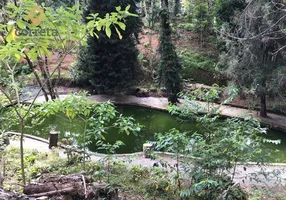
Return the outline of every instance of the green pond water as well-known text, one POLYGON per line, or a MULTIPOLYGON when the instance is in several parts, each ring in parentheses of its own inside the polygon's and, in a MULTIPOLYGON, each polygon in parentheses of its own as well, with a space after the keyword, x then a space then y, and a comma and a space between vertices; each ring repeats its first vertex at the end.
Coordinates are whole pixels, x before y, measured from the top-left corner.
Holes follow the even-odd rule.
MULTIPOLYGON (((126 144, 119 149, 117 149, 116 153, 129 153, 138 152, 142 151, 142 145, 147 141, 154 141, 154 133, 159 132, 163 133, 173 128, 183 131, 189 131, 194 132, 197 128, 196 123, 181 123, 175 119, 177 118, 165 112, 140 107, 130 106, 117 106, 118 111, 125 116, 130 116, 134 117, 136 121, 145 126, 138 136, 131 134, 128 137, 125 133, 118 134, 117 130, 113 129, 109 130, 108 134, 105 135, 106 141, 110 143, 114 143, 115 141, 120 140, 126 144)), ((71 122, 64 118, 59 116, 53 116, 48 118, 40 125, 25 133, 39 136, 43 138, 48 138, 49 131, 53 129, 60 132, 60 137, 63 137, 65 132, 77 133, 81 134, 84 127, 84 125, 77 120, 76 119, 71 122)), ((280 150, 274 155, 273 162, 277 157, 279 160, 279 162, 286 162, 286 133, 281 132, 272 130, 268 130, 267 134, 265 137, 269 139, 281 139, 281 145, 267 144, 267 148, 274 150, 280 150)), ((88 147, 92 151, 97 151, 97 147, 93 144, 88 147)))

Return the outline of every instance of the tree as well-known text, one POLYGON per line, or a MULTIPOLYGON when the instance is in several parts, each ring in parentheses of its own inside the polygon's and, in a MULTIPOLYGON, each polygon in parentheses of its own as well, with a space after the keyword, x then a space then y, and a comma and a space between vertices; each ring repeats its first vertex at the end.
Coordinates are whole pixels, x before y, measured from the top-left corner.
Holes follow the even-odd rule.
MULTIPOLYGON (((141 29, 142 22, 141 22, 140 18, 130 18, 125 21, 126 26, 123 23, 119 24, 120 28, 124 30, 120 39, 115 36, 110 36, 109 32, 117 32, 118 30, 115 26, 105 30, 107 37, 104 32, 99 32, 99 40, 89 36, 87 42, 87 46, 81 48, 79 53, 78 62, 76 66, 76 70, 78 74, 77 80, 81 83, 91 85, 97 93, 114 93, 120 91, 120 92, 129 87, 134 81, 139 70, 138 55, 138 51, 136 45, 136 39, 141 29)), ((109 1, 99 0, 94 1, 89 1, 87 9, 85 12, 85 16, 92 12, 99 13, 99 17, 105 16, 108 13, 116 11, 115 5, 124 7, 128 6, 130 12, 137 13, 136 0, 113 0, 109 1)))
POLYGON ((183 5, 185 9, 186 17, 191 26, 193 31, 200 34, 200 44, 202 48, 204 44, 205 37, 209 36, 213 31, 212 26, 213 28, 213 18, 214 18, 211 11, 210 2, 206 0, 203 1, 199 0, 183 0, 183 5))
POLYGON ((49 100, 49 94, 52 100, 56 98, 55 84, 51 80, 51 66, 49 65, 48 58, 51 52, 61 52, 63 59, 59 59, 56 65, 58 76, 58 80, 61 76, 60 73, 61 63, 66 56, 66 55, 70 53, 70 49, 79 45, 75 40, 80 40, 85 34, 85 28, 80 23, 75 23, 71 26, 69 22, 77 22, 81 15, 81 12, 75 7, 67 9, 66 10, 62 7, 55 10, 49 7, 39 7, 34 1, 18 1, 16 5, 11 3, 5 8, 8 12, 5 13, 5 16, 2 22, 5 25, 1 27, 1 30, 4 34, 4 44, 1 48, 1 51, 11 49, 11 46, 14 47, 17 59, 20 58, 26 61, 38 84, 41 88, 46 100, 49 100), (39 19, 40 23, 34 23, 37 18, 39 19), (37 16, 40 12, 44 12, 38 16, 37 16), (12 13, 9 16, 8 11, 12 13), (40 73, 36 69, 40 69, 40 73), (46 88, 42 86, 46 84, 46 88))
MULTIPOLYGON (((181 106, 173 105, 169 106, 168 110, 173 115, 185 122, 190 121, 197 121, 197 128, 196 132, 190 131, 188 134, 172 130, 172 134, 167 133, 158 138, 159 147, 165 147, 166 151, 179 153, 180 156, 181 174, 192 183, 180 189, 180 195, 183 199, 188 198, 200 200, 213 199, 240 199, 247 200, 247 196, 238 185, 234 183, 234 177, 237 172, 237 167, 238 163, 247 163, 251 161, 262 164, 268 161, 272 156, 270 151, 265 147, 265 143, 280 144, 281 140, 267 140, 262 137, 266 132, 266 128, 262 128, 259 121, 251 116, 247 117, 243 120, 235 118, 230 118, 223 120, 219 117, 220 111, 220 107, 224 104, 232 100, 236 92, 235 90, 225 101, 218 106, 213 107, 209 112, 196 101, 197 97, 196 92, 192 92, 182 95, 183 100, 181 106), (202 116, 202 112, 207 113, 202 116)), ((213 97, 218 96, 209 94, 209 97, 213 97)), ((216 91, 216 88, 211 89, 216 91)))
POLYGON ((178 103, 178 94, 182 87, 182 82, 180 74, 181 68, 174 44, 172 43, 171 32, 171 28, 169 20, 168 1, 162 0, 162 10, 160 13, 161 19, 160 26, 160 45, 159 49, 161 57, 161 61, 158 70, 158 81, 160 85, 162 84, 166 87, 168 94, 168 98, 169 102, 174 103, 178 103))
POLYGON ((91 144, 92 139, 95 139, 97 141, 105 141, 104 135, 107 134, 109 129, 114 128, 118 128, 118 133, 124 133, 128 135, 131 133, 136 134, 140 131, 142 126, 136 123, 133 117, 125 117, 121 115, 116 111, 115 106, 111 102, 95 103, 90 103, 87 98, 86 93, 80 93, 71 95, 70 95, 64 99, 57 99, 54 101, 50 101, 45 103, 33 110, 33 114, 32 118, 36 119, 40 116, 46 117, 53 116, 60 114, 66 117, 72 124, 72 120, 77 119, 79 123, 84 124, 82 132, 78 134, 71 134, 71 138, 75 141, 77 145, 77 149, 83 149, 83 155, 84 171, 86 165, 85 165, 87 158, 87 145, 91 144))
POLYGON ((180 14, 181 9, 181 5, 179 4, 181 3, 180 0, 174 0, 174 16, 178 16, 176 15, 180 14))
MULTIPOLYGON (((17 115, 21 135, 20 140, 21 162, 22 178, 24 185, 26 182, 25 173, 23 140, 25 128, 25 120, 28 118, 36 100, 40 93, 44 88, 49 78, 43 81, 40 89, 32 100, 31 105, 27 106, 22 104, 22 100, 20 98, 24 83, 19 78, 17 71, 17 67, 21 61, 26 59, 32 68, 33 62, 43 55, 47 55, 51 52, 48 49, 50 44, 54 42, 48 37, 35 37, 38 35, 42 36, 43 32, 38 29, 41 29, 30 22, 28 16, 31 9, 39 6, 32 0, 24 0, 15 5, 10 3, 6 6, 11 9, 8 17, 15 20, 2 24, 1 29, 4 33, 4 37, 0 46, 0 90, 10 104, 15 106, 12 107, 15 115, 17 115), (17 27, 21 31, 25 30, 29 32, 29 36, 21 35, 21 34, 16 37, 15 31, 17 27)), ((88 25, 68 26, 67 29, 57 29, 57 37, 58 45, 65 49, 66 53, 58 63, 54 70, 49 74, 52 76, 63 61, 66 55, 74 49, 79 43, 84 42, 87 33, 93 36, 97 36, 95 30, 108 29, 111 25, 116 27, 118 25, 122 26, 122 22, 118 21, 125 18, 130 14, 126 10, 122 11, 121 8, 117 8, 117 13, 113 13, 113 18, 106 16, 100 18, 95 14, 90 14, 88 17, 92 19, 88 25), (76 43, 73 45, 65 45, 72 41, 76 43), (60 36, 58 32, 62 33, 60 36), (72 37, 70 33, 74 34, 72 37)), ((55 12, 52 8, 45 7, 46 20, 44 24, 48 25, 49 24, 54 28, 57 24, 58 20, 66 21, 68 25, 78 21, 72 13, 73 9, 69 9, 65 10, 63 7, 55 12)), ((3 109, 3 103, 1 98, 0 101, 0 109, 3 109)), ((46 30, 46 33, 49 37, 49 30, 46 30)))
POLYGON ((226 31, 225 28, 222 32, 222 35, 228 47, 228 52, 222 58, 228 66, 224 72, 241 88, 255 91, 256 95, 260 97, 260 117, 267 117, 266 96, 278 88, 278 82, 277 78, 282 71, 285 70, 286 62, 285 56, 286 36, 285 32, 286 20, 285 4, 275 1, 258 0, 260 1, 251 1, 243 12, 235 20, 236 29, 226 31))
POLYGON ((243 0, 215 0, 214 3, 214 15, 216 18, 217 24, 219 28, 223 23, 227 23, 231 25, 232 25, 233 19, 236 13, 237 12, 241 12, 245 7, 247 5, 245 1, 243 0))

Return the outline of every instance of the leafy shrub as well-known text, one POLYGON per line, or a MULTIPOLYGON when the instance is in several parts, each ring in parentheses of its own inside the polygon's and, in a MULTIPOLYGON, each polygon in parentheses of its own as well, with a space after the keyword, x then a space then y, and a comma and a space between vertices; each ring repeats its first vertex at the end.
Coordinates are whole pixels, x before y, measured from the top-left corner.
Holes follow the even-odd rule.
POLYGON ((187 31, 193 31, 194 27, 193 29, 193 24, 189 23, 185 23, 187 24, 184 24, 183 28, 187 31))
POLYGON ((286 104, 284 103, 275 103, 272 108, 273 110, 273 111, 277 112, 281 112, 285 114, 286 114, 286 104))
POLYGON ((132 166, 130 170, 131 176, 131 182, 139 182, 143 178, 147 177, 148 173, 148 169, 143 167, 134 165, 135 166, 132 166))
MULTIPOLYGON (((180 153, 184 155, 182 163, 184 172, 192 184, 185 187, 181 192, 181 197, 191 197, 198 200, 211 199, 247 199, 246 195, 239 186, 235 185, 233 181, 236 173, 236 166, 238 162, 243 163, 253 161, 260 163, 267 162, 267 159, 271 158, 271 152, 265 148, 263 143, 268 142, 276 143, 276 141, 267 141, 260 136, 266 133, 266 129, 261 127, 259 121, 252 118, 251 116, 242 120, 234 118, 229 118, 223 121, 219 120, 218 109, 211 109, 208 114, 202 116, 198 114, 201 110, 206 110, 201 105, 195 102, 196 96, 182 96, 186 99, 180 107, 174 105, 169 108, 170 113, 177 116, 185 121, 192 120, 198 123, 198 127, 197 132, 192 134, 189 138, 184 140, 187 143, 184 148, 180 149, 180 153), (232 175, 229 174, 231 170, 232 175)), ((172 148, 167 148, 170 150, 178 148, 176 143, 169 142, 175 140, 176 135, 169 135, 165 143, 171 144, 172 148)))
POLYGON ((213 54, 207 54, 199 52, 189 51, 183 51, 179 53, 179 58, 180 58, 183 69, 182 70, 182 75, 183 79, 195 81, 199 83, 203 83, 209 85, 211 85, 216 82, 214 77, 219 76, 219 74, 215 69, 217 62, 218 64, 217 56, 213 54))

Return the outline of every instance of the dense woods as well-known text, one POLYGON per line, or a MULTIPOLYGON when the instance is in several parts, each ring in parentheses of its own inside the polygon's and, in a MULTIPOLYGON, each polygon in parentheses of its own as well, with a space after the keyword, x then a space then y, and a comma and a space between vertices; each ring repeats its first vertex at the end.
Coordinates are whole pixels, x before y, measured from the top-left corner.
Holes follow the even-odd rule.
POLYGON ((286 0, 89 0, 18 0, 0 0, 0 199, 137 199, 208 200, 285 199, 285 163, 286 76, 286 0), (124 115, 119 103, 136 110, 124 115), (118 155, 125 146, 129 153, 140 152, 126 155, 118 155), (46 139, 56 134, 52 146, 46 139), (273 162, 283 164, 276 166, 268 164, 273 162))

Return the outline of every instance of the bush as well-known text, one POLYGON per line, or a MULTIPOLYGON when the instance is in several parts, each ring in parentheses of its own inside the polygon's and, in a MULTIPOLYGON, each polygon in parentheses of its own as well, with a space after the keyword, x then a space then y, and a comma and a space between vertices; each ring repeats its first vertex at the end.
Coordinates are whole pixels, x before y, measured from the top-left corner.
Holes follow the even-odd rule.
MULTIPOLYGON (((197 98, 192 95, 189 96, 183 95, 184 99, 182 106, 170 106, 169 110, 172 114, 177 116, 186 122, 188 120, 197 122, 197 131, 188 138, 184 139, 187 144, 182 146, 180 154, 185 154, 182 161, 185 177, 193 183, 181 190, 181 196, 186 197, 191 197, 198 200, 213 199, 247 199, 246 195, 239 186, 234 184, 234 176, 236 173, 236 164, 256 161, 258 164, 266 162, 271 158, 271 150, 265 148, 264 143, 272 143, 279 144, 280 141, 268 141, 262 138, 262 134, 266 134, 266 129, 261 127, 259 121, 250 116, 242 120, 235 118, 229 118, 223 121, 219 119, 218 113, 218 109, 212 109, 204 116, 197 114, 206 108, 193 101, 197 98)), ((164 143, 173 144, 170 142, 176 139, 177 135, 168 135, 169 136, 164 143)), ((175 143, 168 149, 178 149, 177 144, 175 143)), ((214 92, 213 97, 218 95, 214 92)))
POLYGON ((134 166, 131 167, 130 172, 131 176, 131 180, 129 181, 134 182, 138 182, 144 178, 146 178, 148 174, 148 169, 146 168, 142 168, 144 167, 134 165, 134 166))
POLYGON ((182 75, 183 79, 200 83, 211 85, 216 82, 216 77, 218 77, 220 73, 215 70, 216 66, 218 62, 218 58, 217 55, 213 54, 207 54, 199 52, 189 51, 183 51, 179 53, 179 57, 183 68, 182 71, 182 75))

